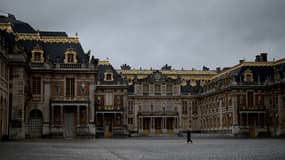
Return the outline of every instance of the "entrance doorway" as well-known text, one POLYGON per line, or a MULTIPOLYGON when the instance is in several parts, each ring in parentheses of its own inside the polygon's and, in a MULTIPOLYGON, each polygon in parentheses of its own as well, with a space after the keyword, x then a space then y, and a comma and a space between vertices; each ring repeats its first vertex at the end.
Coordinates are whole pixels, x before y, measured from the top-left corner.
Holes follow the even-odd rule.
POLYGON ((174 122, 173 118, 167 118, 167 130, 168 134, 173 134, 174 133, 173 130, 174 126, 173 128, 173 120, 174 122))
POLYGON ((33 138, 40 138, 42 135, 42 128, 43 124, 42 115, 41 111, 37 110, 32 110, 30 113, 29 125, 30 137, 33 138))
POLYGON ((72 139, 75 135, 75 123, 74 112, 74 108, 69 107, 65 109, 64 116, 64 137, 67 139, 72 139))
POLYGON ((150 132, 150 118, 143 118, 143 133, 145 134, 149 134, 150 132))
POLYGON ((104 118, 104 137, 107 138, 111 138, 113 135, 113 115, 110 115, 106 114, 104 118))

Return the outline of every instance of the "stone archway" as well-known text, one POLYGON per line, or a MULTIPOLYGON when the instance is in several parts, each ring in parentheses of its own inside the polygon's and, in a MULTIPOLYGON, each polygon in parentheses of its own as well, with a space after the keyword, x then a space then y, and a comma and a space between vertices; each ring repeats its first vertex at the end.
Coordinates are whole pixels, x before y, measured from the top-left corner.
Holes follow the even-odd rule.
POLYGON ((29 133, 31 138, 40 138, 42 135, 42 131, 43 121, 42 112, 39 110, 33 110, 30 112, 29 125, 29 133))

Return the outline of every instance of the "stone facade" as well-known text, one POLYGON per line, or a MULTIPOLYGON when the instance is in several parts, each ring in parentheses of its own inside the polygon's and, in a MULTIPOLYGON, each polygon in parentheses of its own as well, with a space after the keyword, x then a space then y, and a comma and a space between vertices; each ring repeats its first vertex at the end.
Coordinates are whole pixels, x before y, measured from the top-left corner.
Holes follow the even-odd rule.
POLYGON ((0 32, 1 36, 0 37, 0 79, 0 123, 0 139, 3 137, 7 137, 8 135, 8 127, 9 101, 9 79, 8 55, 8 51, 6 48, 5 39, 4 37, 6 33, 1 31, 0 32))

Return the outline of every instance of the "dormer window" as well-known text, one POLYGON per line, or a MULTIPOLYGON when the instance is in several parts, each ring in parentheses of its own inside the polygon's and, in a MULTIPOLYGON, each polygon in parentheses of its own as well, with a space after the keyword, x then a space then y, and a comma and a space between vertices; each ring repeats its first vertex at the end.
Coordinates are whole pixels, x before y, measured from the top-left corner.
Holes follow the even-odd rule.
POLYGON ((35 52, 34 55, 34 61, 40 61, 41 59, 41 53, 39 52, 35 52))
POLYGON ((68 59, 68 63, 73 63, 74 62, 74 58, 73 54, 67 54, 68 59))
POLYGON ((248 69, 244 71, 244 82, 253 82, 253 75, 251 70, 249 69, 248 69))
POLYGON ((34 63, 43 63, 44 61, 44 52, 40 47, 38 44, 32 51, 32 55, 31 62, 34 63))
POLYGON ((64 63, 77 63, 77 57, 76 59, 77 54, 75 50, 72 48, 68 48, 64 54, 65 56, 64 63))
POLYGON ((107 81, 113 81, 113 73, 110 71, 106 71, 108 72, 104 73, 104 80, 107 81))

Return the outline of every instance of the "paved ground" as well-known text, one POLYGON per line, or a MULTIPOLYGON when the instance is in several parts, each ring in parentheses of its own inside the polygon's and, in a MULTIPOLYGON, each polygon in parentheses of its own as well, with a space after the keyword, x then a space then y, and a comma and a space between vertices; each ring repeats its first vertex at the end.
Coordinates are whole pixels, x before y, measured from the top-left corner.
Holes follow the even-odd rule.
POLYGON ((285 139, 234 139, 202 138, 193 139, 193 144, 187 144, 183 138, 150 138, 138 138, 116 139, 95 139, 73 140, 34 140, 22 141, 0 142, 0 160, 47 160, 49 159, 56 160, 114 160, 159 159, 168 160, 182 160, 199 159, 203 160, 208 159, 223 159, 227 160, 232 159, 246 159, 279 160, 285 160, 285 139))

